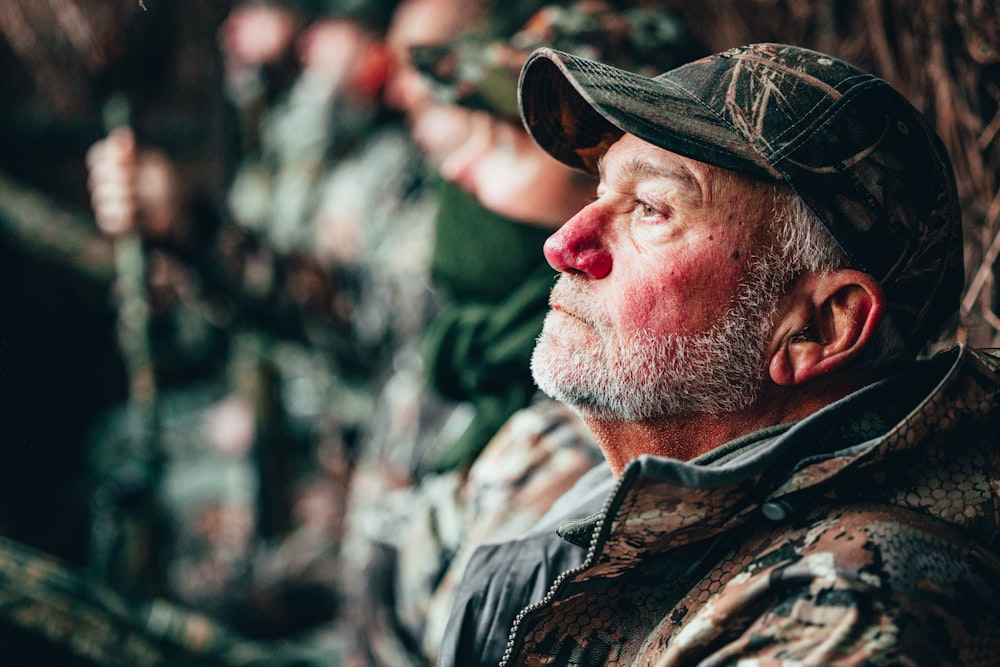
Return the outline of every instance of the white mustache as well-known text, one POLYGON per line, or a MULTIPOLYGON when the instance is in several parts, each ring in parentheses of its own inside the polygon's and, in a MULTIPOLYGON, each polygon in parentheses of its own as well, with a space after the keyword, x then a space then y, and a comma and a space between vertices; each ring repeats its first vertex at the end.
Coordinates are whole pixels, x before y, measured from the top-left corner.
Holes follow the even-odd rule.
POLYGON ((563 274, 558 280, 551 291, 548 304, 554 309, 557 305, 560 311, 596 327, 607 321, 607 315, 596 312, 594 299, 582 293, 579 282, 575 282, 573 277, 563 274))

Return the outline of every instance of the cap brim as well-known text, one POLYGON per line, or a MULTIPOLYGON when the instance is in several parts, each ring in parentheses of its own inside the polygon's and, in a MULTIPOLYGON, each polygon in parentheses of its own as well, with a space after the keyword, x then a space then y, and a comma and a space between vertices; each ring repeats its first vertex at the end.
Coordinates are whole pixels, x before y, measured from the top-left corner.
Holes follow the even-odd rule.
POLYGON ((629 133, 662 148, 699 161, 770 180, 780 180, 780 176, 744 138, 672 79, 671 74, 689 68, 690 64, 654 78, 650 78, 552 49, 542 47, 531 54, 522 69, 518 89, 518 100, 524 125, 539 146, 558 160, 570 166, 596 172, 597 159, 612 142, 629 133))

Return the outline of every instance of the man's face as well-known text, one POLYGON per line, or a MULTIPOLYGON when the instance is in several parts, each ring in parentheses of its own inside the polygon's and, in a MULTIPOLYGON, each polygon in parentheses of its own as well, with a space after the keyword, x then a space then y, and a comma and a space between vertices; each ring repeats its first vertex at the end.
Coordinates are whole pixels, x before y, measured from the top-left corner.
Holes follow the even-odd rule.
POLYGON ((597 198, 566 223, 545 245, 546 258, 562 275, 551 295, 551 307, 531 365, 537 382, 544 391, 580 409, 585 416, 636 421, 686 413, 717 413, 738 410, 751 404, 762 380, 764 355, 777 288, 768 286, 768 257, 759 257, 765 236, 762 217, 770 210, 759 189, 748 181, 656 147, 631 135, 625 135, 604 155, 597 198))
POLYGON ((552 158, 535 143, 523 128, 500 119, 486 112, 465 109, 470 130, 466 139, 441 162, 439 169, 444 178, 455 183, 474 196, 487 209, 511 219, 534 225, 555 229, 593 197, 596 182, 552 158))
POLYGON ((410 61, 409 47, 420 45, 442 44, 451 40, 457 30, 469 16, 472 5, 461 0, 402 0, 394 11, 386 39, 387 45, 395 57, 396 68, 386 84, 385 97, 388 104, 411 117, 421 112, 433 99, 432 91, 424 78, 410 61))

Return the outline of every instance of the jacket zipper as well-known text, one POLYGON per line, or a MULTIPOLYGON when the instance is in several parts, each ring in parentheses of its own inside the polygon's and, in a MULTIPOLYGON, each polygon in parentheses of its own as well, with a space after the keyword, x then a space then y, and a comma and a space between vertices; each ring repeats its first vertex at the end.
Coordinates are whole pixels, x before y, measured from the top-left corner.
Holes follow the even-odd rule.
MULTIPOLYGON (((560 592, 566 580, 579 574, 592 567, 598 551, 598 544, 604 542, 602 538, 602 532, 610 510, 617 499, 622 486, 627 482, 631 481, 635 474, 628 474, 628 468, 615 486, 598 515, 595 525, 592 540, 583 563, 558 575, 541 601, 524 608, 518 613, 512 625, 507 644, 502 658, 499 667, 507 667, 514 653, 515 648, 518 643, 518 634, 522 623, 527 616, 551 604, 560 592)), ((640 466, 632 465, 631 470, 638 470, 640 466)))

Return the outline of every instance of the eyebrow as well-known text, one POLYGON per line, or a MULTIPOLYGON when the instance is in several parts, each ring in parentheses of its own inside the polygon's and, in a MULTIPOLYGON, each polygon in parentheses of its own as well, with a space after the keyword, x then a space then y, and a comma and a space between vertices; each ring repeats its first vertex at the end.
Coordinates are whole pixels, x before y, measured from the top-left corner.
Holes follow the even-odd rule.
MULTIPOLYGON (((622 180, 632 182, 644 179, 658 179, 674 181, 679 184, 678 194, 681 198, 695 202, 704 202, 708 194, 703 191, 702 185, 692 172, 681 165, 651 161, 637 156, 633 156, 624 160, 619 167, 619 175, 622 180)), ((604 183, 606 177, 604 156, 600 157, 597 164, 599 176, 604 183)))

